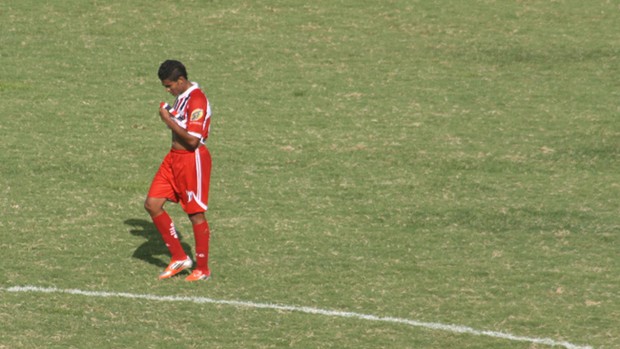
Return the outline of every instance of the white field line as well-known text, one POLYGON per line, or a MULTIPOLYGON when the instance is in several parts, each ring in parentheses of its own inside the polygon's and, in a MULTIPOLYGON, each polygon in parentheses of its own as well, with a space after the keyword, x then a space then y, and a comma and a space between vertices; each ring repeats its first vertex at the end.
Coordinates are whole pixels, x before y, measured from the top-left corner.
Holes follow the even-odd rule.
POLYGON ((550 346, 559 346, 568 349, 592 349, 591 346, 576 345, 565 341, 559 341, 552 339, 520 336, 502 332, 482 330, 478 330, 466 326, 429 322, 425 322, 403 318, 387 317, 351 312, 339 311, 308 307, 292 306, 285 305, 231 300, 222 300, 200 297, 163 296, 117 292, 87 291, 76 289, 64 289, 29 286, 14 286, 15 287, 0 288, 0 291, 17 293, 21 292, 40 293, 56 293, 76 295, 90 297, 139 299, 162 302, 185 302, 201 304, 205 303, 238 307, 265 309, 295 312, 333 317, 351 318, 377 322, 394 323, 432 330, 489 337, 519 342, 525 342, 550 346))

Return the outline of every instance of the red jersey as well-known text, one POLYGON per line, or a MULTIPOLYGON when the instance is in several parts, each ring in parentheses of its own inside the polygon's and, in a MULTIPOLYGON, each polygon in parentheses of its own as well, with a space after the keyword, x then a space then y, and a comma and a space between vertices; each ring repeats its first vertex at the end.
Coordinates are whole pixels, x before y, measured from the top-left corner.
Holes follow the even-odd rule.
POLYGON ((187 130, 189 134, 201 139, 201 144, 207 139, 210 130, 211 110, 209 102, 206 96, 196 83, 192 83, 191 87, 177 97, 172 108, 165 103, 161 104, 173 115, 173 119, 182 127, 187 130))

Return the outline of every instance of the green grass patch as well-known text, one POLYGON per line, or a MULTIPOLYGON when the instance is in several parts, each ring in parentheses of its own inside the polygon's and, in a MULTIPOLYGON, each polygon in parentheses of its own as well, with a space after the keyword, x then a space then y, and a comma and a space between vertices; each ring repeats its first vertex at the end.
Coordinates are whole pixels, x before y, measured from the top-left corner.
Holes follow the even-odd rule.
MULTIPOLYGON (((44 1, 9 1, 0 5, 0 57, 4 68, 0 80, 3 109, 0 126, 0 224, 4 262, 0 267, 0 288, 23 285, 144 294, 192 296, 305 306, 444 323, 605 348, 618 347, 620 264, 617 259, 620 204, 619 107, 620 42, 616 30, 620 15, 617 3, 602 1, 348 1, 44 1), (142 205, 151 178, 168 149, 170 136, 157 115, 158 102, 170 99, 156 77, 157 66, 168 57, 186 62, 191 79, 202 83, 213 106, 212 132, 208 143, 214 162, 208 217, 213 231, 211 259, 214 279, 201 285, 155 280, 169 257, 142 205)), ((235 307, 79 297, 62 294, 0 293, 0 348, 107 348, 111 347, 178 348, 420 348, 541 348, 545 346, 382 323, 235 307)), ((192 230, 180 207, 168 205, 188 250, 193 248, 192 230)))

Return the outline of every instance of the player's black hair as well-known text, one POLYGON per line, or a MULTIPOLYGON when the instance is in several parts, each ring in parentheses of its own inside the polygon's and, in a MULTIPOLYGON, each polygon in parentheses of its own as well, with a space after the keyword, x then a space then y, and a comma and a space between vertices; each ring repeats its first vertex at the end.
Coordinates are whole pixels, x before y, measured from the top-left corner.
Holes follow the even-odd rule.
POLYGON ((165 60, 160 66, 158 72, 159 79, 163 81, 164 80, 177 81, 181 77, 187 78, 187 72, 185 66, 181 62, 174 60, 165 60))

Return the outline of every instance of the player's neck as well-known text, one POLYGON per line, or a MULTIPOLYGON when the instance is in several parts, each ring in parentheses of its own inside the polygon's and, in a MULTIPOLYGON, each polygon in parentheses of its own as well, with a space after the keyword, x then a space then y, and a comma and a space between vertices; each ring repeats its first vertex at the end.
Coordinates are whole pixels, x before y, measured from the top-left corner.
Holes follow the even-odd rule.
POLYGON ((182 90, 183 91, 179 94, 182 94, 186 92, 194 85, 188 80, 186 80, 184 79, 181 86, 182 90))

